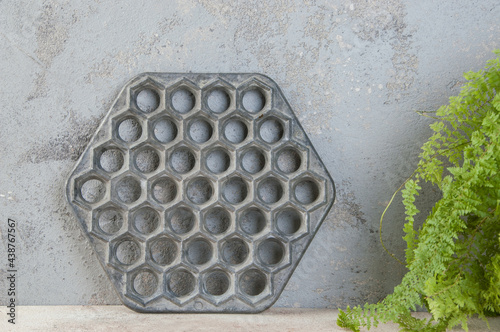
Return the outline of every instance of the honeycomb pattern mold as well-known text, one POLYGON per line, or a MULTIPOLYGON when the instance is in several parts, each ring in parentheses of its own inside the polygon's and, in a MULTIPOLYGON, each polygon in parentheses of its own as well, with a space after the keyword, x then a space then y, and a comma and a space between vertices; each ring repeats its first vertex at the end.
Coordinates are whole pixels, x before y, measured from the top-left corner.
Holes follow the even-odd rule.
POLYGON ((144 312, 259 312, 268 308, 276 301, 331 207, 335 197, 334 183, 286 100, 277 84, 268 77, 258 74, 211 74, 145 73, 135 77, 123 88, 70 175, 66 190, 67 198, 99 259, 124 304, 134 310, 144 312))

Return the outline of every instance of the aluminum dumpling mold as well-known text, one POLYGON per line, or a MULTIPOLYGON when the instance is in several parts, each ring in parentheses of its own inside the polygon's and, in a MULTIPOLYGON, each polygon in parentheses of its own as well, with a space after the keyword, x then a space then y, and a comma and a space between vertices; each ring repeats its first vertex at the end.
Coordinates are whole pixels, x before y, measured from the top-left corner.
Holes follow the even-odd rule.
POLYGON ((147 312, 259 312, 268 308, 276 301, 332 205, 335 197, 334 183, 276 83, 267 77, 259 74, 196 74, 146 73, 135 77, 124 87, 76 165, 67 182, 66 195, 84 231, 88 236, 101 263, 125 305, 137 311, 147 312))

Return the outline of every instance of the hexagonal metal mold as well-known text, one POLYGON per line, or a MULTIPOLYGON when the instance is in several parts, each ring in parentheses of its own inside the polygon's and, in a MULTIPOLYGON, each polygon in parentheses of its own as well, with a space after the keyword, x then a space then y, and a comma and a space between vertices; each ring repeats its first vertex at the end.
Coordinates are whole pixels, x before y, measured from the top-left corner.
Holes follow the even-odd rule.
POLYGON ((335 196, 334 183, 277 84, 262 74, 213 74, 145 73, 137 76, 125 85, 72 171, 66 186, 67 199, 123 303, 130 308, 142 312, 198 312, 255 313, 269 308, 278 298, 334 202, 335 196))

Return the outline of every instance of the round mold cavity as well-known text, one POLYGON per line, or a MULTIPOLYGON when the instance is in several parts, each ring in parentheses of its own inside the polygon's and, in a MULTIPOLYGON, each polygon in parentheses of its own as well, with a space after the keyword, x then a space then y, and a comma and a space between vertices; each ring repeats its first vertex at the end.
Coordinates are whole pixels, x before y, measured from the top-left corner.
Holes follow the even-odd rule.
POLYGON ((298 201, 303 204, 310 204, 317 200, 319 196, 320 192, 319 186, 314 180, 310 179, 305 179, 298 182, 295 186, 294 190, 294 194, 297 200, 298 201))
POLYGON ((260 182, 257 189, 257 193, 260 199, 264 202, 268 204, 272 204, 278 202, 283 196, 283 187, 281 183, 277 178, 269 177, 260 182))
POLYGON ((251 174, 255 174, 260 172, 265 167, 266 163, 266 159, 263 151, 257 148, 253 147, 243 153, 241 160, 241 167, 247 172, 251 174))
POLYGON ((239 279, 239 287, 241 291, 245 294, 249 296, 256 296, 260 294, 265 290, 267 283, 267 278, 265 274, 261 271, 257 269, 249 269, 242 274, 239 279))
POLYGON ((187 113, 193 109, 196 103, 196 98, 192 91, 186 88, 182 87, 174 92, 171 100, 173 109, 179 113, 183 114, 187 113))
POLYGON ((97 221, 98 226, 101 231, 108 235, 113 235, 117 233, 121 229, 123 225, 124 219, 119 209, 112 207, 107 207, 100 212, 97 221))
POLYGON ((196 143, 201 144, 207 142, 211 138, 213 134, 213 130, 212 126, 208 120, 204 118, 196 118, 189 122, 188 130, 188 134, 191 140, 192 140, 196 143))
POLYGON ((215 270, 208 272, 204 279, 204 288, 206 292, 210 295, 215 296, 220 296, 225 294, 228 290, 230 286, 230 279, 227 273, 221 270, 215 270))
POLYGON ((166 177, 162 177, 153 183, 152 188, 152 192, 153 198, 157 201, 162 204, 167 204, 171 202, 176 198, 177 194, 177 186, 175 181, 171 179, 166 177))
POLYGON ((134 291, 139 295, 143 297, 148 297, 154 294, 158 287, 158 279, 156 275, 152 272, 148 270, 144 270, 137 273, 134 277, 132 282, 134 291))
POLYGON ((211 244, 207 240, 200 238, 192 240, 188 245, 186 252, 186 257, 189 262, 194 265, 201 265, 205 264, 211 260, 213 254, 213 250, 211 244))
POLYGON ((118 243, 115 250, 115 256, 118 262, 124 265, 129 265, 133 264, 138 261, 141 255, 141 250, 139 245, 134 241, 130 239, 126 239, 118 243))
POLYGON ((217 113, 223 113, 228 109, 230 105, 231 99, 228 93, 225 89, 221 88, 215 88, 209 92, 207 99, 207 103, 208 107, 212 112, 217 113))
POLYGON ((296 172, 300 168, 302 160, 300 153, 296 149, 291 147, 287 147, 280 151, 277 155, 276 164, 278 169, 284 173, 288 174, 296 172))
POLYGON ((160 217, 158 212, 152 208, 147 206, 141 208, 135 212, 132 223, 134 228, 141 234, 147 235, 153 232, 158 228, 160 221, 160 217))
POLYGON ((100 168, 106 172, 111 173, 119 171, 123 167, 124 163, 124 156, 123 152, 119 149, 115 148, 105 148, 101 153, 99 157, 99 164, 100 168))
POLYGON ((182 235, 187 233, 191 231, 194 227, 196 222, 196 218, 193 212, 189 209, 185 207, 179 207, 174 209, 169 218, 168 218, 171 229, 177 234, 182 235))
POLYGON ((158 107, 160 103, 160 97, 158 93, 151 89, 147 88, 142 90, 136 95, 136 104, 140 111, 144 112, 145 113, 149 113, 155 111, 158 107))
POLYGON ((80 188, 80 195, 83 200, 88 203, 93 204, 98 202, 102 200, 106 192, 106 188, 104 182, 96 178, 92 178, 83 182, 80 188))
POLYGON ((119 199, 123 202, 127 204, 133 203, 139 199, 142 191, 140 181, 135 178, 131 176, 126 176, 120 180, 116 185, 116 193, 119 199))
POLYGON ((251 113, 256 113, 262 110, 266 103, 266 98, 262 90, 256 87, 248 90, 243 93, 242 103, 245 110, 251 113))
POLYGON ((181 297, 186 296, 190 294, 195 290, 196 284, 196 278, 192 273, 187 270, 183 269, 179 269, 171 273, 168 279, 167 284, 169 289, 175 297, 181 297))
POLYGON ((274 117, 269 117, 271 118, 264 119, 261 123, 259 127, 259 134, 262 139, 266 142, 270 144, 276 143, 282 139, 284 134, 284 128, 282 122, 278 119, 274 117))
POLYGON ((302 218, 300 213, 296 209, 288 207, 281 211, 277 214, 276 221, 277 228, 283 235, 289 236, 294 234, 300 230, 302 223, 302 218))
POLYGON ((231 265, 238 265, 244 262, 247 258, 249 253, 249 249, 247 244, 242 239, 236 238, 232 238, 234 239, 230 239, 223 243, 222 248, 222 257, 225 262, 231 265))
POLYGON ((229 168, 231 161, 230 155, 225 149, 220 147, 221 148, 216 148, 208 152, 206 156, 206 166, 211 173, 218 174, 225 172, 229 168))
POLYGON ((239 221, 240 227, 244 232, 250 235, 254 235, 260 233, 265 227, 267 223, 266 217, 264 213, 258 208, 254 207, 250 207, 243 212, 239 221))
POLYGON ((211 182, 207 179, 202 177, 198 177, 190 181, 188 184, 186 192, 188 198, 192 203, 197 204, 202 204, 210 200, 213 195, 214 191, 211 182))
POLYGON ((147 147, 142 149, 136 154, 134 162, 136 167, 140 172, 145 173, 150 173, 158 169, 160 162, 160 158, 158 153, 155 149, 150 147, 147 147))
POLYGON ((245 122, 238 118, 232 118, 227 121, 224 126, 223 131, 224 138, 231 143, 238 144, 242 142, 247 138, 248 134, 248 128, 245 122))
POLYGON ((227 231, 231 224, 231 217, 229 213, 224 208, 220 207, 213 207, 208 210, 204 216, 204 225, 207 230, 211 233, 215 235, 221 234, 227 231))
POLYGON ((171 118, 167 117, 163 117, 154 123, 154 128, 153 132, 155 139, 164 144, 172 142, 176 138, 178 134, 178 129, 176 124, 171 118))
POLYGON ((165 237, 161 237, 153 242, 150 247, 150 252, 151 258, 155 263, 159 265, 164 266, 172 264, 177 257, 178 253, 177 246, 173 240, 165 237))
POLYGON ((222 193, 223 196, 226 201, 232 204, 238 204, 244 201, 248 194, 248 186, 244 180, 240 177, 232 177, 223 184, 222 193))
POLYGON ((195 167, 196 161, 195 155, 192 150, 186 147, 180 147, 175 149, 172 153, 170 157, 170 164, 173 170, 178 173, 183 174, 187 173, 195 167))
POLYGON ((142 127, 140 123, 137 119, 132 117, 129 117, 119 122, 118 127, 118 138, 127 143, 131 143, 137 141, 141 137, 142 133, 142 127))
POLYGON ((260 243, 257 250, 259 259, 263 264, 268 265, 275 265, 281 262, 285 255, 285 249, 282 243, 276 239, 267 239, 260 243))

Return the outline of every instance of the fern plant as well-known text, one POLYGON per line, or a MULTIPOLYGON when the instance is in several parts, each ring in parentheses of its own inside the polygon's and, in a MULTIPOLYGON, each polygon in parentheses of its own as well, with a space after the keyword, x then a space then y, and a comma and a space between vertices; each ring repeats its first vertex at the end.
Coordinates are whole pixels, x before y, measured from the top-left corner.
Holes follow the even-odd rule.
MULTIPOLYGON (((407 245, 404 264, 408 270, 401 282, 390 295, 378 303, 341 310, 337 322, 339 326, 358 332, 361 326, 368 328, 390 321, 397 322, 403 331, 442 331, 460 324, 467 331, 467 320, 474 314, 484 319, 488 316, 500 314, 500 51, 495 51, 497 58, 488 61, 484 70, 463 74, 467 81, 458 96, 449 98, 449 104, 438 109, 435 114, 436 121, 431 126, 433 134, 423 146, 417 168, 410 178, 402 185, 402 195, 405 208, 404 239, 407 245), (419 229, 414 226, 415 216, 420 212, 415 205, 415 197, 420 194, 422 182, 429 182, 438 187, 443 194, 419 229), (432 317, 427 320, 416 319, 409 314, 418 306, 425 306, 432 317)), ((381 218, 380 225, 381 229, 383 217, 388 206, 381 218)))

